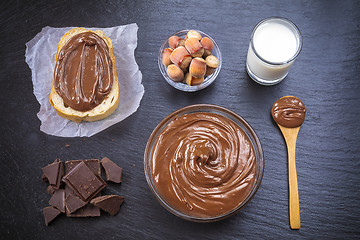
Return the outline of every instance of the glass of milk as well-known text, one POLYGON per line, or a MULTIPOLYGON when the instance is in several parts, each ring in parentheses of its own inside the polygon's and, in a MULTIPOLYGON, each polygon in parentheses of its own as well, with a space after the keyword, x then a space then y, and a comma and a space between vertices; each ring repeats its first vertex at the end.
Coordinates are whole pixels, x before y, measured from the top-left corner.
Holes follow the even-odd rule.
POLYGON ((278 83, 284 79, 287 75, 291 66, 301 51, 302 45, 302 37, 300 32, 296 25, 287 19, 278 17, 272 17, 260 21, 255 27, 252 33, 247 58, 246 66, 249 76, 255 81, 263 85, 273 85, 278 83))

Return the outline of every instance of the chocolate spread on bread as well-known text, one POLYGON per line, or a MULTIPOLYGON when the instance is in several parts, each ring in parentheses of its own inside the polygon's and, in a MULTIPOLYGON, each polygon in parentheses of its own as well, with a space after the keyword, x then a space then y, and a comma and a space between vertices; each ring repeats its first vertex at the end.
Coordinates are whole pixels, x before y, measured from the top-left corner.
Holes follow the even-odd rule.
POLYGON ((102 38, 93 32, 84 32, 76 35, 69 39, 59 52, 58 55, 54 73, 54 85, 56 92, 60 95, 64 102, 65 106, 68 106, 75 110, 84 112, 92 109, 99 105, 110 92, 113 84, 113 68, 108 46, 102 38))
POLYGON ((156 189, 165 201, 178 211, 196 217, 217 217, 230 212, 242 203, 249 195, 255 183, 257 165, 253 145, 244 131, 230 119, 214 113, 199 112, 184 115, 177 117, 168 124, 158 137, 156 141, 151 159, 151 173, 156 189))
POLYGON ((304 121, 306 112, 306 108, 301 100, 295 97, 291 96, 287 96, 279 99, 274 104, 271 111, 273 117, 276 123, 280 124, 282 126, 290 128, 293 128, 301 126, 304 121))

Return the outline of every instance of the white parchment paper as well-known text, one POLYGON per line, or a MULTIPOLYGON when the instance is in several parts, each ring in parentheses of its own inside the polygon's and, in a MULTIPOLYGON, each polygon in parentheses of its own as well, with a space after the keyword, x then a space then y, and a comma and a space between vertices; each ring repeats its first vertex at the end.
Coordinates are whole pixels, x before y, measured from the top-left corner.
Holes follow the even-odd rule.
POLYGON ((26 51, 25 55, 26 61, 32 72, 32 78, 34 94, 40 104, 40 110, 37 115, 41 122, 40 130, 48 134, 63 137, 89 137, 121 121, 135 112, 139 106, 144 93, 144 88, 141 83, 142 79, 142 75, 135 60, 134 51, 137 46, 137 33, 138 27, 136 23, 127 25, 108 28, 86 28, 93 30, 102 30, 112 40, 114 53, 116 61, 117 74, 119 79, 120 99, 119 105, 116 111, 108 117, 102 120, 94 122, 86 122, 76 123, 59 116, 49 102, 49 97, 52 86, 53 74, 58 43, 63 35, 74 27, 58 28, 46 27, 31 40, 26 45, 26 51))

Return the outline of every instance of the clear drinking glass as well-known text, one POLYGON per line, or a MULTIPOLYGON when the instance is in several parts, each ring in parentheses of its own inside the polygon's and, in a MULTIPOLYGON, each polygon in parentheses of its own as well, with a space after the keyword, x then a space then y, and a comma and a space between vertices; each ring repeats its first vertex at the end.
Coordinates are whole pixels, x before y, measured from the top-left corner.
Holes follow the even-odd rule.
POLYGON ((249 75, 255 82, 264 85, 273 85, 282 81, 287 75, 291 66, 299 54, 302 48, 302 37, 300 31, 296 25, 287 19, 279 17, 272 17, 260 21, 255 27, 252 33, 247 57, 246 68, 249 75))

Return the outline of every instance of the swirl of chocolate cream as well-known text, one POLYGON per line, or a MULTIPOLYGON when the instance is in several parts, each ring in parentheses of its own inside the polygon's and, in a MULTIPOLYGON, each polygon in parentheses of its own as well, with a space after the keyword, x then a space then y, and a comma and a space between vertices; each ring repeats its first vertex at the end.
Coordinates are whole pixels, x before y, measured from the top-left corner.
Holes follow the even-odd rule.
POLYGON ((54 86, 56 91, 63 99, 65 106, 68 106, 75 110, 84 112, 92 109, 99 105, 110 92, 113 84, 113 68, 108 46, 102 38, 93 32, 84 32, 76 35, 69 39, 59 52, 56 63, 54 74, 54 86))
POLYGON ((239 126, 226 117, 213 113, 200 112, 183 115, 172 120, 158 136, 151 159, 151 174, 157 190, 167 203, 180 212, 196 217, 213 217, 220 216, 233 210, 249 195, 254 185, 256 176, 256 159, 253 146, 249 138, 239 126))
POLYGON ((293 96, 287 96, 281 98, 275 102, 272 108, 271 112, 273 117, 275 121, 276 122, 282 126, 290 128, 293 128, 301 126, 304 121, 306 112, 306 108, 301 100, 293 96))

